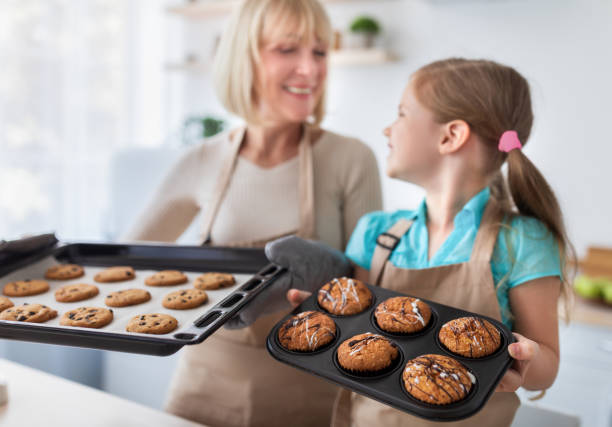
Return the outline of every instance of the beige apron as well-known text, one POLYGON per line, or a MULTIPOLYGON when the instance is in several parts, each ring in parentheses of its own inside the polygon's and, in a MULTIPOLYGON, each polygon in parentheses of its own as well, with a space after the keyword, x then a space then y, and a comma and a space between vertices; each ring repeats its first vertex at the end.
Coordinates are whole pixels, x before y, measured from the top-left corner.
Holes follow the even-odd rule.
MULTIPOLYGON (((335 396, 338 390, 335 386, 276 361, 266 351, 265 340, 270 330, 286 313, 278 312, 258 319, 252 326, 239 330, 220 329, 201 345, 188 346, 184 349, 169 391, 166 410, 183 417, 213 426, 287 426, 290 419, 303 426, 329 425, 335 396)), ((299 229, 292 233, 304 238, 315 238, 314 185, 311 134, 309 127, 305 124, 298 151, 299 166, 300 220, 299 229)), ((203 234, 206 238, 205 244, 210 244, 210 233, 220 205, 228 188, 245 132, 244 128, 232 135, 229 155, 222 166, 210 207, 204 220, 203 234)), ((280 236, 276 236, 262 241, 237 243, 233 246, 250 247, 261 247, 280 236)))
MULTIPOLYGON (((462 263, 422 269, 405 269, 396 267, 388 260, 399 239, 410 229, 413 221, 401 220, 394 224, 386 233, 379 236, 370 271, 370 282, 385 288, 482 314, 500 320, 501 315, 490 265, 490 261, 503 215, 492 200, 487 204, 469 261, 462 263)), ((479 426, 494 427, 510 426, 520 402, 515 393, 494 393, 484 408, 472 417, 456 422, 432 422, 411 415, 344 389, 339 392, 336 400, 332 424, 333 427, 358 426, 479 426)))

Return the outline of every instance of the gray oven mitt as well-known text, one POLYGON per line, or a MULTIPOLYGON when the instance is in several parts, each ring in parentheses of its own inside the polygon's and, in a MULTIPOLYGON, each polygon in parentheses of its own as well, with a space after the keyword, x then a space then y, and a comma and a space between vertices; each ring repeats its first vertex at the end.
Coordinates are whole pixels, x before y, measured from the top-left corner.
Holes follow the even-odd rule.
POLYGON ((341 252, 323 243, 304 239, 294 236, 289 236, 272 241, 265 246, 265 253, 269 261, 287 269, 287 271, 270 284, 258 295, 250 301, 247 305, 224 325, 229 329, 238 329, 250 326, 258 317, 282 310, 288 311, 291 307, 286 297, 287 291, 292 288, 310 292, 314 292, 324 284, 334 278, 350 275, 352 271, 352 267, 348 258, 341 252))

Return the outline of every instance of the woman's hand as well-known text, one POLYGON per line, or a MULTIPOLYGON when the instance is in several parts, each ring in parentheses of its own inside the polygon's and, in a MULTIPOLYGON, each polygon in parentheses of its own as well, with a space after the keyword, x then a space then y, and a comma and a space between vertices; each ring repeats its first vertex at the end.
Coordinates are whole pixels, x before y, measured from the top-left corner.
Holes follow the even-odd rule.
POLYGON ((511 367, 506 373, 496 388, 496 392, 513 392, 523 385, 530 362, 537 357, 540 351, 540 347, 538 343, 527 338, 517 333, 513 333, 518 342, 513 343, 508 346, 508 351, 511 357, 515 359, 511 367))
POLYGON ((304 301, 312 294, 311 292, 303 291, 296 289, 293 288, 288 291, 286 295, 287 299, 292 306, 294 308, 301 304, 304 301))

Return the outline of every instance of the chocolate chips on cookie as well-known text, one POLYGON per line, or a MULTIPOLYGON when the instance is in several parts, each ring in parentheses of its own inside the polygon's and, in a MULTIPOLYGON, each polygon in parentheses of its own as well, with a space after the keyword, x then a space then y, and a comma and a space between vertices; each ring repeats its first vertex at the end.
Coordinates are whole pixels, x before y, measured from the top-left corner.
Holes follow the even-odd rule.
POLYGON ((170 293, 164 296, 162 304, 165 308, 174 309, 188 309, 197 307, 205 303, 209 299, 205 291, 198 289, 185 289, 183 290, 178 290, 170 293))
POLYGON ((43 280, 33 280, 27 279, 25 280, 17 281, 9 283, 5 285, 3 291, 4 295, 9 296, 19 297, 35 295, 43 293, 49 290, 49 285, 47 281, 43 280))
POLYGON ((117 282, 122 281, 131 280, 135 278, 135 272, 133 268, 129 266, 117 266, 113 267, 110 267, 95 275, 94 280, 97 282, 105 283, 110 282, 117 282))
POLYGON ((60 264, 48 268, 45 274, 45 279, 56 280, 67 280, 80 277, 84 275, 84 270, 82 266, 74 264, 60 264))
POLYGON ((19 306, 8 308, 0 312, 0 320, 7 320, 28 322, 35 323, 42 323, 54 318, 58 315, 56 311, 44 305, 38 304, 26 304, 19 306))
POLYGON ((153 314, 146 314, 135 316, 131 319, 126 328, 126 331, 151 334, 165 334, 170 332, 177 328, 179 322, 173 317, 166 314, 155 313, 153 314))
POLYGON ((64 313, 60 321, 60 325, 65 326, 71 326, 93 328, 100 328, 109 324, 113 319, 113 313, 110 309, 95 307, 80 307, 64 313))

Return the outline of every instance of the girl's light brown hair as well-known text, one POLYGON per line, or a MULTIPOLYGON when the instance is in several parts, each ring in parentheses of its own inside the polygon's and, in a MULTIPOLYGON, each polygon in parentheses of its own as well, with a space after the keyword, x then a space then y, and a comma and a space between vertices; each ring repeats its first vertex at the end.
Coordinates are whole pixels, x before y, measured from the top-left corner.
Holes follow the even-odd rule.
POLYGON ((506 130, 516 131, 523 146, 528 142, 533 122, 533 116, 529 84, 523 76, 514 69, 489 60, 471 60, 459 58, 452 58, 433 62, 419 69, 413 76, 413 87, 417 100, 433 114, 437 123, 446 123, 458 119, 467 122, 472 132, 478 136, 488 151, 491 197, 497 201, 508 218, 518 214, 533 217, 544 223, 556 239, 559 248, 563 278, 561 292, 565 300, 566 318, 569 314, 570 283, 573 279, 572 267, 575 263, 575 252, 568 237, 559 203, 549 184, 535 166, 524 154, 522 150, 515 149, 507 153, 498 150, 499 139, 506 130), (507 162, 507 178, 503 176, 501 168, 507 162))

